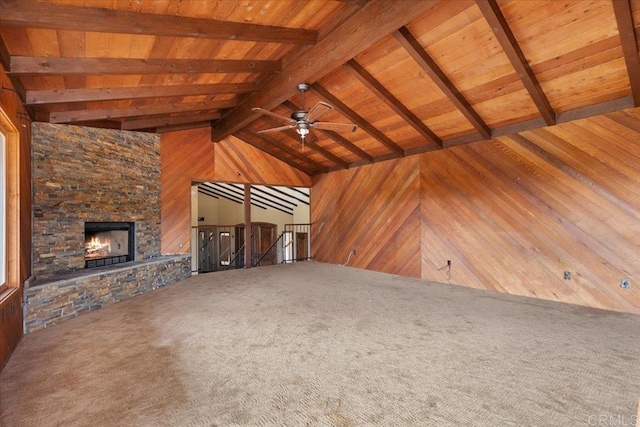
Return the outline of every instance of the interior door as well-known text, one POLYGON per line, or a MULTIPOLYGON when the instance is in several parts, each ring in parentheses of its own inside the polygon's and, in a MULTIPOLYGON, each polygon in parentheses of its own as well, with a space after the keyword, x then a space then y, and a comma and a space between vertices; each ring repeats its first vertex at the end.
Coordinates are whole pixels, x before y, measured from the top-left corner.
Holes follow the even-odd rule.
POLYGON ((308 233, 304 232, 305 233, 299 232, 296 235, 296 260, 305 260, 309 258, 308 233))
POLYGON ((275 239, 276 226, 271 224, 260 224, 260 239, 259 245, 260 251, 260 256, 264 256, 261 261, 259 265, 272 265, 277 263, 276 257, 277 253, 277 247, 270 248, 275 239))

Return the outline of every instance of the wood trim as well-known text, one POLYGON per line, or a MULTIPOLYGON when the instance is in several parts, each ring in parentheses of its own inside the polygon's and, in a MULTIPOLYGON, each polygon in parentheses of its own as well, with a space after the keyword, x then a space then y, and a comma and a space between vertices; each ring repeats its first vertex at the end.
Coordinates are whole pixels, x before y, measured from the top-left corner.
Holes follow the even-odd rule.
POLYGON ((228 108, 233 107, 236 103, 235 99, 229 100, 217 100, 199 103, 145 105, 120 108, 92 109, 86 110, 51 112, 49 115, 49 123, 55 123, 78 122, 92 120, 99 120, 140 116, 169 114, 213 110, 228 108))
POLYGON ((244 258, 245 268, 252 268, 251 262, 252 249, 252 238, 251 233, 252 229, 251 222, 251 208, 250 204, 251 192, 251 184, 245 184, 244 187, 244 243, 245 247, 244 252, 244 258))
POLYGON ((547 125, 551 125, 555 124, 555 114, 535 75, 528 64, 528 62, 500 9, 496 0, 476 0, 476 3, 492 30, 525 87, 529 93, 547 125))
POLYGON ((254 60, 159 59, 119 58, 71 58, 10 56, 10 75, 57 75, 80 74, 105 75, 150 74, 209 73, 256 73, 272 71, 280 71, 281 65, 280 61, 254 60))
POLYGON ((283 58, 283 70, 266 83, 261 90, 250 96, 212 128, 212 141, 218 141, 249 124, 261 115, 250 110, 254 107, 259 106, 267 110, 271 110, 296 94, 296 83, 304 82, 313 83, 387 36, 390 32, 418 18, 441 1, 438 0, 396 1, 369 1, 340 25, 314 46, 303 52, 293 52, 291 56, 283 58))
POLYGON ((9 289, 14 288, 20 288, 22 284, 20 274, 20 200, 20 133, 5 111, 0 107, 0 130, 5 135, 6 141, 6 195, 2 195, 6 198, 6 250, 7 254, 6 277, 6 284, 9 289))
POLYGON ((338 112, 352 121, 372 136, 379 142, 395 153, 399 156, 404 156, 404 151, 402 148, 363 118, 318 83, 315 83, 310 86, 310 90, 319 97, 333 106, 338 112))
POLYGON ((491 138, 491 130, 483 120, 435 62, 427 53, 416 38, 411 33, 408 28, 403 27, 393 33, 394 36, 407 52, 429 76, 434 82, 486 140, 491 138))
POLYGON ((563 112, 557 114, 557 123, 563 123, 593 116, 613 112, 624 109, 634 107, 634 102, 633 97, 629 96, 605 102, 563 112))
MULTIPOLYGON (((155 128, 156 133, 164 133, 180 131, 199 128, 210 127, 212 122, 209 120, 198 122, 191 122, 183 124, 167 125, 162 125, 155 128)), ((146 128, 140 128, 143 129, 148 129, 146 128)))
POLYGON ((139 34, 170 37, 180 37, 300 44, 316 44, 317 32, 312 30, 234 22, 211 19, 196 18, 165 14, 158 14, 57 4, 39 3, 20 1, 12 2, 2 1, 0 5, 0 27, 22 27, 125 34, 139 34))
POLYGON ((634 101, 634 106, 640 106, 640 60, 631 7, 630 0, 613 0, 612 2, 619 31, 619 35, 626 64, 630 83, 631 90, 634 101))
POLYGON ((146 129, 166 127, 177 125, 183 125, 192 124, 191 128, 202 127, 206 126, 195 126, 195 125, 206 121, 210 127, 211 120, 219 119, 221 113, 217 112, 204 112, 200 114, 191 114, 176 116, 155 117, 151 118, 127 120, 121 123, 121 129, 126 130, 131 130, 146 129))
POLYGON ((345 64, 346 68, 350 69, 355 77, 397 114, 402 118, 429 142, 442 148, 442 140, 396 97, 388 90, 371 74, 355 60, 351 59, 345 64))
POLYGON ((32 91, 26 91, 26 105, 37 105, 72 102, 103 101, 129 99, 194 96, 201 95, 231 94, 246 93, 256 90, 254 83, 223 83, 219 84, 183 85, 148 86, 142 87, 83 88, 75 89, 32 91))

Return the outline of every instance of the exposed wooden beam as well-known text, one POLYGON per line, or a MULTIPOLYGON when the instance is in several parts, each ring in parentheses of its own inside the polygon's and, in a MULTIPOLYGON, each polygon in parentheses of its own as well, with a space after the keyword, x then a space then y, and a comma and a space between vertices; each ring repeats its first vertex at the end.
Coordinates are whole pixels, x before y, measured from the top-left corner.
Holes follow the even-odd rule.
POLYGON ((257 136, 244 131, 239 131, 232 136, 254 147, 279 160, 308 175, 315 175, 319 170, 307 166, 303 166, 283 154, 284 153, 257 136))
POLYGON ((26 91, 26 105, 36 105, 73 102, 101 101, 164 97, 178 97, 204 95, 227 94, 247 93, 255 90, 255 85, 251 83, 223 83, 219 84, 146 86, 142 87, 87 88, 54 90, 26 91))
POLYGON ((485 139, 491 139, 491 131, 483 120, 435 62, 422 47, 419 42, 410 32, 407 27, 403 27, 393 33, 394 36, 404 48, 411 57, 417 62, 436 84, 485 139))
MULTIPOLYGON (((318 153, 327 159, 346 169, 348 167, 348 163, 339 157, 315 143, 314 141, 307 137, 303 145, 318 153)), ((293 129, 288 130, 283 130, 282 133, 292 140, 299 144, 303 144, 300 137, 293 129)), ((262 119, 272 127, 282 126, 283 124, 275 119, 267 116, 263 116, 262 119)))
POLYGON ((388 0, 386 1, 370 1, 314 46, 308 48, 307 54, 292 52, 291 59, 283 58, 283 70, 266 83, 262 89, 246 99, 243 103, 228 114, 212 128, 212 141, 218 141, 242 128, 261 115, 250 110, 254 107, 260 107, 271 110, 296 94, 296 84, 302 82, 312 83, 318 80, 388 35, 389 33, 419 17, 431 8, 438 4, 441 0, 388 0))
MULTIPOLYGON (((10 71, 11 61, 11 57, 8 51, 3 39, 0 35, 0 63, 5 71, 8 73, 10 71)), ((20 76, 14 76, 8 75, 8 76, 14 87, 18 95, 23 102, 26 98, 26 91, 19 77, 20 76)), ((31 116, 33 116, 32 112, 28 110, 31 116)))
POLYGON ((55 75, 78 74, 105 75, 152 74, 207 73, 257 73, 271 71, 279 71, 281 67, 280 61, 195 59, 149 59, 127 58, 74 58, 10 56, 10 75, 55 75))
POLYGON ((347 68, 353 71, 353 75, 357 78, 391 109, 402 118, 429 142, 442 148, 442 140, 396 97, 387 89, 371 74, 355 60, 351 59, 345 64, 347 68))
POLYGON ((257 129, 252 126, 247 126, 246 129, 247 133, 255 135, 256 137, 265 141, 269 144, 273 146, 307 165, 320 172, 325 172, 328 168, 324 166, 319 163, 314 161, 303 155, 297 151, 275 139, 266 134, 257 135, 257 129))
POLYGON ((540 113, 544 119, 546 124, 550 126, 555 124, 555 114, 535 75, 531 69, 525 56, 518 44, 516 39, 509 27, 507 22, 495 0, 476 0, 477 5, 492 29, 504 51, 533 100, 540 113))
POLYGON ((211 120, 207 120, 203 121, 184 123, 186 124, 164 125, 158 126, 154 129, 156 133, 166 133, 187 130, 200 128, 211 127, 211 120))
POLYGON ((119 108, 91 109, 86 110, 68 111, 51 112, 49 116, 50 123, 64 123, 78 121, 98 120, 139 116, 156 115, 178 113, 213 110, 235 107, 235 100, 231 100, 217 100, 199 103, 173 104, 166 104, 134 106, 119 108))
POLYGON ((619 32, 623 52, 627 68, 632 94, 635 106, 640 106, 640 59, 638 53, 638 49, 637 40, 635 32, 630 0, 613 0, 613 5, 619 32))
POLYGON ((133 130, 158 128, 177 125, 194 124, 206 121, 217 120, 220 116, 220 112, 205 112, 198 114, 191 113, 177 116, 168 116, 139 119, 126 120, 121 123, 121 128, 124 130, 133 130))
POLYGON ((389 138, 363 118, 323 87, 317 83, 313 83, 309 88, 319 97, 333 106, 341 114, 356 124, 393 152, 400 156, 404 156, 404 150, 389 138))
POLYGON ((28 1, 9 1, 5 0, 0 3, 0 27, 19 27, 40 28, 95 32, 198 38, 300 44, 315 44, 317 36, 316 31, 303 29, 263 25, 170 15, 135 12, 128 11, 57 4, 39 3, 28 1))
MULTIPOLYGON (((318 132, 322 134, 331 139, 351 152, 356 155, 373 163, 373 156, 369 155, 368 153, 361 149, 338 133, 333 131, 317 129, 314 129, 314 132, 318 132)), ((287 108, 292 111, 300 110, 299 106, 288 100, 283 102, 283 105, 287 108)))
POLYGON ((560 123, 568 122, 588 117, 609 113, 628 108, 631 108, 635 106, 635 102, 632 96, 628 96, 610 101, 608 101, 560 113, 557 116, 557 122, 560 123))

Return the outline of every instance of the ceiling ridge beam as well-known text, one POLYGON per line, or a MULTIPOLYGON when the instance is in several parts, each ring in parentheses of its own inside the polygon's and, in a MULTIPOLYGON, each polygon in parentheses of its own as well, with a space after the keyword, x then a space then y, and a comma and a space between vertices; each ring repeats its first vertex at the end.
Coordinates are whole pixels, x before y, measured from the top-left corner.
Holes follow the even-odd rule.
POLYGON ((212 112, 206 112, 198 114, 192 114, 176 116, 153 117, 151 118, 126 120, 121 122, 121 130, 136 130, 143 129, 160 128, 178 125, 197 124, 201 127, 201 122, 208 121, 210 126, 212 120, 216 120, 220 118, 220 113, 216 111, 212 112))
POLYGON ((310 86, 310 90, 316 94, 319 97, 333 106, 338 112, 352 121, 369 134, 380 143, 399 156, 404 156, 404 149, 389 138, 363 118, 318 83, 315 83, 310 86))
POLYGON ((109 88, 87 88, 52 90, 34 90, 26 92, 26 105, 37 105, 75 102, 104 101, 130 99, 191 96, 248 93, 256 90, 254 83, 218 83, 213 84, 170 85, 154 86, 113 87, 109 88))
POLYGON ((635 106, 640 106, 640 60, 631 7, 630 0, 612 0, 613 6, 626 65, 632 94, 635 106))
POLYGON ((544 120, 547 125, 554 125, 556 121, 555 113, 530 66, 516 39, 498 5, 495 0, 476 0, 476 3, 485 19, 488 23, 523 84, 529 93, 544 120))
POLYGON ((258 73, 272 71, 280 71, 282 63, 278 60, 244 60, 200 59, 114 58, 48 57, 10 56, 10 68, 6 72, 11 75, 67 75, 71 74, 102 75, 156 74, 227 73, 258 73))
POLYGON ((402 118, 429 142, 437 145, 442 149, 442 140, 426 125, 410 110, 370 73, 353 58, 345 64, 346 68, 350 69, 356 78, 397 114, 402 118))
POLYGON ((36 3, 25 1, 1 1, 0 6, 0 27, 21 27, 79 31, 194 38, 266 42, 294 44, 315 44, 318 33, 314 30, 210 19, 181 16, 170 14, 159 14, 58 4, 36 3))
POLYGON ((325 37, 317 42, 315 46, 306 48, 306 54, 294 51, 291 55, 283 58, 284 70, 265 83, 261 90, 248 97, 241 105, 230 112, 212 128, 212 141, 219 141, 257 119, 261 115, 252 111, 253 106, 271 110, 296 94, 296 84, 302 82, 313 83, 326 75, 402 26, 416 19, 441 2, 440 0, 386 0, 368 2, 325 37))
POLYGON ((135 106, 116 108, 92 109, 83 110, 65 111, 49 112, 49 122, 54 123, 65 123, 75 121, 98 120, 105 119, 122 118, 138 116, 155 115, 212 110, 234 107, 236 103, 235 99, 229 100, 218 100, 203 102, 180 104, 166 104, 135 106))
MULTIPOLYGON (((319 132, 331 139, 354 154, 360 157, 369 161, 370 163, 373 162, 373 157, 363 150, 358 147, 350 141, 341 135, 334 131, 318 129, 313 128, 314 132, 319 132)), ((292 111, 296 111, 301 109, 297 105, 292 102, 288 100, 283 102, 283 105, 287 108, 292 111)))
POLYGON ((491 130, 479 115, 445 74, 406 27, 403 27, 393 33, 394 36, 412 58, 414 59, 458 109, 485 139, 491 139, 491 130))

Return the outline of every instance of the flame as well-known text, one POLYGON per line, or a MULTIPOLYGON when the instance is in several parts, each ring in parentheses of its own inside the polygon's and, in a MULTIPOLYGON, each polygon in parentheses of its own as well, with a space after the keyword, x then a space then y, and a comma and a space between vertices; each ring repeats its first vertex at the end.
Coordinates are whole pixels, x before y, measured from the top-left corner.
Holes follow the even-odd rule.
POLYGON ((88 257, 101 257, 108 256, 111 252, 111 242, 109 238, 102 240, 97 236, 93 236, 90 240, 86 242, 85 247, 85 252, 88 257))

